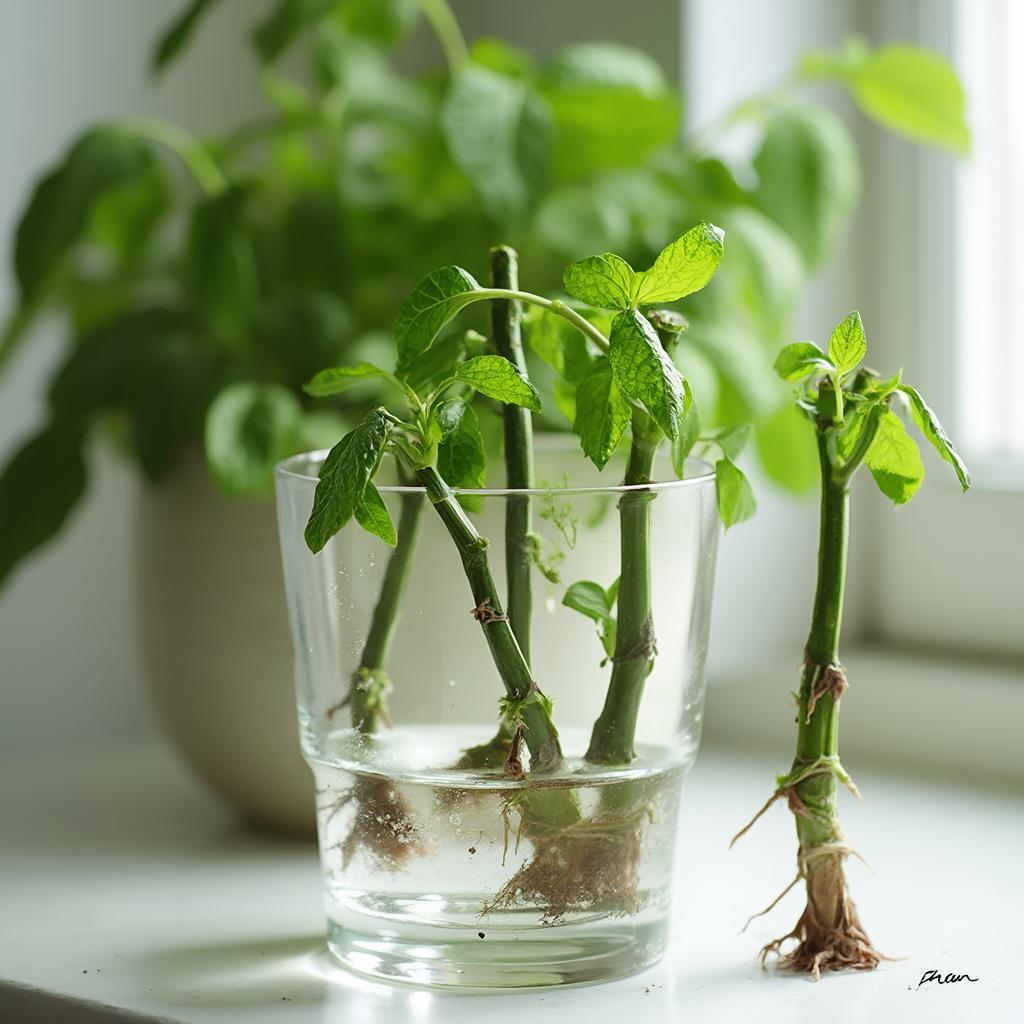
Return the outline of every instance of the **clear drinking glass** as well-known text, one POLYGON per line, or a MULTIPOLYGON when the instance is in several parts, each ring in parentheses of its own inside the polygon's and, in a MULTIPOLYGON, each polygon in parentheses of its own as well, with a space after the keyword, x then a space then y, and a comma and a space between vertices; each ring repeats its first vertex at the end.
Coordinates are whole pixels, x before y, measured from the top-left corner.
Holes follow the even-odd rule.
MULTIPOLYGON (((705 658, 718 527, 714 478, 707 465, 693 461, 686 480, 676 481, 666 458, 649 488, 607 486, 622 473, 611 465, 600 475, 564 442, 538 446, 536 491, 460 491, 478 532, 485 538, 499 595, 505 595, 504 527, 509 502, 530 503, 540 571, 534 571, 530 661, 533 678, 551 701, 566 761, 555 774, 521 774, 508 759, 514 740, 498 731, 501 684, 482 632, 457 549, 421 489, 377 483, 394 522, 401 527, 403 509, 419 503, 418 531, 386 667, 392 688, 373 734, 353 728, 349 690, 360 667, 392 549, 351 522, 315 556, 302 539, 324 453, 295 456, 279 465, 276 474, 279 525, 294 646, 301 745, 314 775, 330 949, 345 965, 363 974, 435 986, 520 987, 591 981, 633 973, 659 960, 666 942, 681 781, 696 757, 702 721, 705 658), (568 586, 586 580, 607 592, 620 575, 620 504, 640 501, 647 510, 652 656, 637 719, 635 757, 628 764, 594 765, 584 758, 612 674, 610 627, 564 603, 568 586)), ((575 590, 594 598, 596 587, 575 590)))

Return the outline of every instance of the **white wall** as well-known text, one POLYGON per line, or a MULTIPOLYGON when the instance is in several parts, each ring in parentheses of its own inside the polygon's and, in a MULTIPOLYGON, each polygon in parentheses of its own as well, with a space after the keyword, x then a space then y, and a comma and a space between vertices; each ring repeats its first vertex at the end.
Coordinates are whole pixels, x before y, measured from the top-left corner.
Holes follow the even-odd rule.
MULTIPOLYGON (((156 89, 145 67, 153 36, 178 5, 151 0, 35 0, 0 3, 0 116, 5 139, 0 167, 0 236, 6 249, 33 180, 53 163, 80 129, 97 119, 147 113, 169 117, 199 132, 227 123, 256 103, 256 76, 240 55, 238 23, 252 19, 253 5, 235 0, 213 15, 197 49, 156 89)), ((133 733, 152 727, 138 666, 131 578, 131 511, 134 477, 98 450, 91 459, 92 480, 87 500, 62 538, 26 563, 0 594, 0 753, 133 733)), ((65 341, 57 324, 45 322, 35 330, 0 383, 0 461, 5 461, 22 438, 41 421, 46 382, 65 341)), ((13 277, 7 259, 0 280, 0 312, 6 314, 13 305, 13 277)))

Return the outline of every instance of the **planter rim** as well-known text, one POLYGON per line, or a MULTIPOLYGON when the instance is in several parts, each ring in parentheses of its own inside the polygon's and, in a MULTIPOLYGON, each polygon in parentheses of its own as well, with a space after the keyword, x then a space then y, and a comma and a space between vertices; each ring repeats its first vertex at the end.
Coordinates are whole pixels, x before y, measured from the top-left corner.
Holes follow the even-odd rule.
MULTIPOLYGON (((533 488, 450 488, 453 494, 483 497, 535 496, 581 494, 614 494, 638 491, 673 491, 678 489, 715 486, 715 468, 699 458, 687 458, 687 468, 693 472, 683 480, 673 479, 644 484, 627 485, 623 484, 537 487, 533 488)), ((323 462, 331 449, 320 449, 293 455, 274 466, 275 478, 318 483, 318 476, 304 469, 310 463, 323 462)), ((420 486, 377 484, 377 489, 383 494, 426 493, 424 488, 420 486)), ((538 450, 576 450, 576 445, 563 445, 546 438, 547 443, 537 444, 538 450)))

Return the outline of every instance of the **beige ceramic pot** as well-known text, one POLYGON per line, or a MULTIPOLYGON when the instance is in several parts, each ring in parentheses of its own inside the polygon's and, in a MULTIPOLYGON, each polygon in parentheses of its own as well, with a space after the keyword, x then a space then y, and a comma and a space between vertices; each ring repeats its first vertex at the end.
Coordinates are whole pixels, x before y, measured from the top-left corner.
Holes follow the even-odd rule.
POLYGON ((243 501, 224 497, 210 482, 202 456, 193 451, 161 487, 141 489, 136 516, 136 570, 143 653, 156 706, 170 736, 187 761, 207 783, 251 821, 278 831, 314 834, 312 777, 299 755, 293 685, 293 665, 273 500, 243 501))

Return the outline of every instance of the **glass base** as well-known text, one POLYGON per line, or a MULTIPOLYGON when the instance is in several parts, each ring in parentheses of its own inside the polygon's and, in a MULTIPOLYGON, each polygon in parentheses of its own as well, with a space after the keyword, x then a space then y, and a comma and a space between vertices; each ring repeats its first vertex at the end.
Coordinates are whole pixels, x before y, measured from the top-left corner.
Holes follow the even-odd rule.
POLYGON ((662 959, 667 939, 667 919, 664 907, 651 907, 629 916, 591 913, 552 924, 541 924, 535 909, 489 914, 464 927, 438 926, 415 917, 427 911, 444 919, 481 905, 480 896, 469 898, 435 897, 431 900, 397 901, 386 909, 377 902, 372 913, 360 909, 350 900, 344 909, 336 906, 328 923, 328 948, 345 967, 366 977, 430 987, 468 989, 516 989, 585 984, 611 980, 638 973, 662 959))

